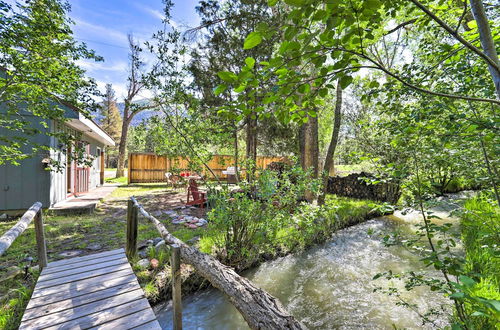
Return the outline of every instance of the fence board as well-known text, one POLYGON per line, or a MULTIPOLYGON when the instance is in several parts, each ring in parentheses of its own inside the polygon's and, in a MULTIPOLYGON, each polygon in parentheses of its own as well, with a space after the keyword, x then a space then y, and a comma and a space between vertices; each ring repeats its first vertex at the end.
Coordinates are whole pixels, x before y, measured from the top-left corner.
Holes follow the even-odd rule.
MULTIPOLYGON (((158 155, 150 153, 130 153, 128 165, 128 179, 129 183, 145 183, 166 182, 165 172, 189 171, 190 159, 185 157, 171 157, 158 155)), ((227 179, 227 176, 222 173, 230 166, 234 166, 234 156, 228 155, 215 155, 206 163, 220 179, 227 179)), ((258 156, 256 164, 258 169, 265 169, 270 163, 278 161, 286 161, 288 157, 274 157, 258 156)), ((205 175, 208 179, 212 179, 210 173, 204 167, 199 174, 205 175)))

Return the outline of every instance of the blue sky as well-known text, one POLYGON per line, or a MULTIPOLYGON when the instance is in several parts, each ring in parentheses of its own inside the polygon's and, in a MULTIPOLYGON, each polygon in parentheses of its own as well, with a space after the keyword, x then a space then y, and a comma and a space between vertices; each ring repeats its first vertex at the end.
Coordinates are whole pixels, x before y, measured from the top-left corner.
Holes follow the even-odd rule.
MULTIPOLYGON (((87 70, 88 75, 96 80, 100 89, 103 90, 105 83, 112 83, 119 100, 124 96, 126 89, 128 54, 127 34, 132 33, 136 39, 142 42, 150 38, 153 33, 162 28, 163 4, 161 0, 69 0, 72 7, 70 16, 76 23, 73 27, 74 36, 78 40, 84 42, 99 55, 104 57, 104 62, 91 62, 87 61, 78 63, 87 70)), ((172 11, 172 23, 182 30, 187 26, 192 27, 197 26, 199 18, 195 10, 198 0, 174 0, 175 5, 172 11)))

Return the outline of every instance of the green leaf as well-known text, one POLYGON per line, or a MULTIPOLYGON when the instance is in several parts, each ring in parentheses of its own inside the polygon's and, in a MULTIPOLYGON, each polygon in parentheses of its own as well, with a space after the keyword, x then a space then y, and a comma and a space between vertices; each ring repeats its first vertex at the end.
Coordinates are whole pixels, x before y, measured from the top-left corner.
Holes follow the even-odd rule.
POLYGON ((470 29, 474 29, 477 28, 477 22, 474 20, 470 21, 467 24, 467 25, 470 29))
POLYGON ((243 84, 241 85, 234 89, 236 90, 233 90, 237 93, 240 93, 244 91, 246 87, 246 86, 247 85, 243 84))
POLYGON ((462 292, 456 292, 452 294, 449 297, 453 299, 463 299, 465 296, 466 295, 462 292))
POLYGON ((233 73, 228 71, 221 71, 217 73, 219 77, 223 80, 228 82, 232 82, 232 81, 236 80, 237 76, 233 73))
POLYGON ((246 65, 251 69, 254 67, 255 63, 255 59, 251 57, 247 57, 245 60, 246 65))
POLYGON ((464 275, 460 275, 459 277, 459 281, 465 285, 467 287, 471 287, 475 285, 476 284, 475 280, 469 277, 464 275))
POLYGON ((500 312, 500 301, 498 300, 494 300, 491 299, 487 300, 488 304, 491 305, 492 308, 498 312, 500 312))
POLYGON ((295 6, 297 7, 301 6, 306 2, 303 0, 284 0, 285 3, 291 6, 295 6))
POLYGON ((221 84, 217 86, 214 90, 214 94, 217 95, 221 94, 222 93, 227 89, 227 85, 223 84, 221 84))
POLYGON ((268 6, 271 7, 275 6, 277 4, 278 0, 268 0, 268 6))
POLYGON ((340 78, 340 85, 342 89, 344 89, 346 88, 352 83, 353 79, 351 76, 342 76, 344 77, 340 78))
POLYGON ((327 12, 324 10, 319 10, 313 15, 312 20, 314 21, 318 21, 322 20, 327 16, 327 12))
POLYGON ((244 42, 244 49, 250 49, 255 47, 258 45, 262 42, 262 36, 260 32, 251 32, 246 38, 244 42))

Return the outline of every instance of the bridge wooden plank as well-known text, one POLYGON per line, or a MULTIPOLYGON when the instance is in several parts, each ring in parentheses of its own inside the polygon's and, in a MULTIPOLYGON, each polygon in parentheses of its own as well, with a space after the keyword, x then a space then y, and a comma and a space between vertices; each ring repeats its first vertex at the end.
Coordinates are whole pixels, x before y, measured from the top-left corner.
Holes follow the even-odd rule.
POLYGON ((158 321, 155 318, 155 320, 137 327, 135 327, 132 329, 139 330, 160 330, 162 329, 158 321))
POLYGON ((45 300, 40 300, 43 304, 38 306, 38 308, 31 308, 26 310, 23 316, 22 322, 38 317, 55 313, 68 309, 73 308, 93 302, 105 299, 128 292, 134 290, 141 289, 134 277, 133 280, 123 284, 109 288, 75 297, 67 297, 67 299, 58 301, 51 303, 44 302, 45 300))
POLYGON ((45 315, 22 322, 21 328, 31 329, 36 328, 43 328, 77 319, 94 313, 98 314, 107 309, 125 304, 133 301, 142 299, 144 295, 141 289, 136 289, 136 290, 128 292, 105 299, 76 307, 47 315, 45 315))
POLYGON ((111 261, 122 258, 124 254, 115 254, 117 255, 112 255, 100 257, 95 259, 88 260, 84 260, 73 264, 62 265, 54 267, 48 268, 44 268, 42 272, 42 274, 48 274, 55 273, 66 270, 75 268, 80 267, 88 266, 98 264, 102 262, 106 262, 111 261))
POLYGON ((59 278, 86 272, 99 269, 106 268, 112 266, 120 265, 124 264, 128 264, 128 259, 124 256, 120 257, 120 258, 96 264, 88 265, 89 266, 72 267, 69 269, 59 271, 52 273, 46 274, 42 272, 38 279, 38 282, 41 282, 49 280, 53 280, 59 278))
POLYGON ((97 269, 92 271, 67 276, 63 278, 58 278, 37 283, 35 290, 36 289, 40 289, 49 287, 78 281, 98 276, 117 272, 130 269, 130 265, 128 263, 124 264, 116 265, 101 269, 97 269))
POLYGON ((47 268, 51 268, 53 267, 72 264, 87 260, 90 260, 107 256, 119 254, 125 252, 123 248, 122 248, 114 250, 95 254, 94 254, 78 257, 51 262, 47 265, 47 268))
POLYGON ((56 293, 35 298, 32 297, 26 309, 29 309, 41 306, 45 304, 49 304, 68 299, 74 299, 80 296, 88 294, 94 294, 101 290, 105 290, 109 288, 117 286, 124 285, 130 282, 137 283, 136 278, 134 274, 131 274, 116 278, 115 278, 98 283, 90 283, 93 285, 86 285, 78 287, 76 290, 73 290, 69 293, 65 291, 61 291, 56 293))
POLYGON ((137 329, 138 327, 144 329, 161 329, 159 324, 153 311, 149 308, 132 314, 127 315, 123 317, 110 322, 105 323, 91 329, 109 330, 122 329, 137 329))
POLYGON ((35 298, 44 297, 50 295, 57 295, 65 297, 72 297, 75 293, 82 292, 101 283, 120 278, 129 275, 134 275, 133 269, 126 269, 115 273, 98 276, 72 283, 67 283, 60 285, 39 289, 35 285, 35 290, 31 296, 31 299, 35 298))
MULTIPOLYGON (((151 308, 146 298, 133 301, 117 306, 103 310, 97 313, 90 314, 77 319, 51 326, 46 329, 57 329, 61 330, 66 329, 86 329, 94 327, 100 328, 99 326, 106 323, 126 316, 132 313, 149 310, 152 309, 151 308)), ((127 326, 125 329, 129 329, 127 326)))
POLYGON ((161 329, 157 320, 134 274, 123 249, 103 253, 77 258, 77 261, 59 262, 54 266, 43 270, 32 296, 23 316, 20 329, 75 329, 99 328, 106 329, 129 329, 133 328, 150 329, 161 329))

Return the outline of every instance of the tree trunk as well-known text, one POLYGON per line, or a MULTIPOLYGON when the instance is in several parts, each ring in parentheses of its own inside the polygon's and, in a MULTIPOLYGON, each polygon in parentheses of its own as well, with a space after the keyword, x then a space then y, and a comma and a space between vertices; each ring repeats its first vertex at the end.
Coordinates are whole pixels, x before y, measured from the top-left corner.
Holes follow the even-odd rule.
POLYGON ((261 289, 256 287, 247 279, 238 275, 232 268, 224 265, 214 258, 201 252, 195 248, 187 245, 182 241, 171 234, 157 219, 150 215, 138 204, 136 200, 132 197, 134 204, 145 217, 154 224, 167 244, 178 244, 181 248, 181 260, 191 265, 196 269, 197 273, 204 277, 215 287, 224 293, 241 314, 251 329, 305 329, 305 327, 286 311, 282 305, 277 299, 261 289))
POLYGON ((124 111, 123 121, 118 153, 118 162, 117 166, 116 177, 125 177, 125 171, 126 149, 128 132, 128 128, 130 123, 130 119, 128 115, 128 107, 126 104, 124 111))
POLYGON ((255 169, 257 158, 257 118, 255 113, 253 113, 247 118, 246 135, 246 155, 247 161, 249 165, 247 165, 247 178, 248 182, 254 181, 255 173, 255 169), (256 118, 252 118, 253 115, 256 118))
MULTIPOLYGON (((312 169, 311 178, 315 179, 318 177, 319 165, 319 153, 318 130, 318 117, 316 116, 314 117, 308 116, 308 121, 301 126, 301 130, 299 134, 300 141, 300 150, 301 154, 300 156, 301 166, 304 171, 308 171, 312 169)), ((311 203, 315 196, 309 191, 307 191, 305 197, 311 203)))
POLYGON ((331 140, 326 154, 322 176, 322 190, 318 199, 318 204, 320 205, 324 204, 328 186, 328 180, 330 171, 333 167, 334 161, 333 163, 336 148, 338 143, 339 137, 339 132, 341 123, 342 107, 342 89, 339 82, 337 82, 336 96, 336 100, 334 112, 334 125, 331 140))
POLYGON ((239 178, 239 167, 238 169, 239 164, 238 160, 239 156, 238 149, 238 130, 237 123, 234 123, 234 155, 235 159, 234 163, 235 169, 236 182, 239 183, 240 179, 239 178))
MULTIPOLYGON (((485 12, 483 4, 481 0, 470 0, 471 8, 474 17, 477 24, 480 39, 482 47, 484 52, 492 61, 498 65, 500 62, 496 51, 489 24, 488 19, 485 12)), ((493 80, 498 98, 500 99, 500 73, 497 68, 496 68, 488 64, 488 68, 493 80)))

